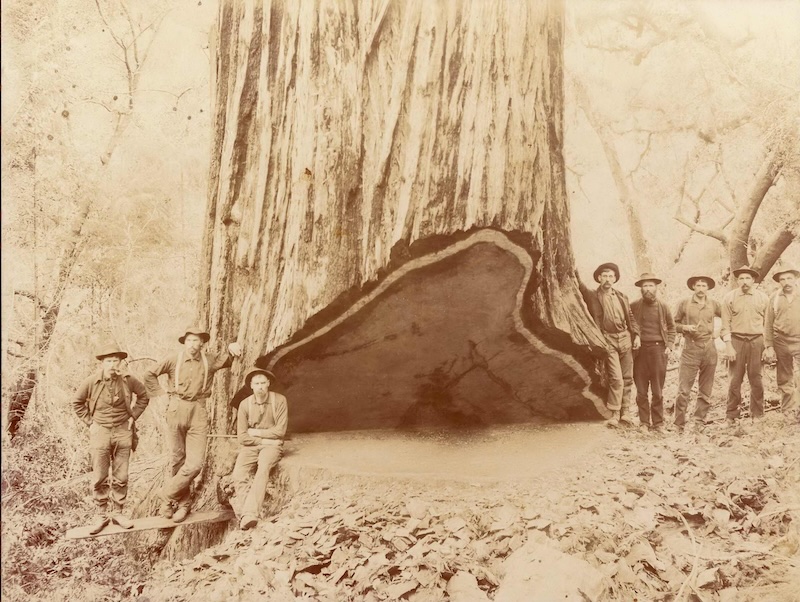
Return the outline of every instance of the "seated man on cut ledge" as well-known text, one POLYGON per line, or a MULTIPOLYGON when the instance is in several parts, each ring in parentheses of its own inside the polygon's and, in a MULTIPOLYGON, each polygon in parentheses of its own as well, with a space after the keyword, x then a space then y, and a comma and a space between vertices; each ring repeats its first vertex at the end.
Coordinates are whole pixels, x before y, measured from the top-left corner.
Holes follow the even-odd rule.
POLYGON ((287 401, 285 396, 269 390, 270 383, 276 380, 274 375, 269 371, 257 368, 250 371, 246 377, 246 382, 253 394, 241 401, 238 410, 237 435, 240 446, 232 476, 235 493, 230 502, 240 522, 240 528, 245 530, 253 527, 257 524, 260 509, 263 503, 271 470, 282 457, 283 441, 287 428, 288 420, 287 401), (250 478, 255 469, 255 475, 248 489, 250 478))

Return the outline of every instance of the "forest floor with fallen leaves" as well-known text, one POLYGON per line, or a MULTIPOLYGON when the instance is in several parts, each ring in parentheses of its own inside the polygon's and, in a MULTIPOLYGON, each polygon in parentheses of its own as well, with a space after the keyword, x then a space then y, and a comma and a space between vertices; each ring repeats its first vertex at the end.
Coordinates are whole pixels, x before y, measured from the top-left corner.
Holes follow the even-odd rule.
MULTIPOLYGON (((795 602, 800 599, 800 426, 786 421, 776 407, 773 371, 767 371, 768 411, 763 421, 742 420, 742 432, 724 428, 724 376, 718 377, 708 426, 703 434, 668 431, 661 436, 635 429, 609 429, 599 422, 519 425, 454 433, 327 433, 291 437, 257 528, 240 532, 232 520, 222 542, 185 560, 151 563, 128 552, 124 536, 65 541, 65 529, 84 523, 91 510, 86 478, 62 478, 75 472, 54 459, 60 443, 33 423, 23 443, 3 450, 3 598, 9 600, 118 600, 136 598, 144 602, 284 600, 513 602, 529 600, 795 602)), ((141 496, 150 477, 140 470, 134 474, 132 497, 141 496)), ((669 375, 665 400, 675 399, 674 369, 669 375)), ((673 422, 669 400, 666 423, 673 422)), ((152 471, 164 463, 155 456, 152 471)))
MULTIPOLYGON (((524 429, 509 429, 510 451, 504 447, 502 434, 494 436, 493 452, 477 446, 481 461, 466 451, 461 469, 446 464, 446 471, 427 475, 425 467, 437 462, 429 448, 417 459, 421 475, 382 473, 336 467, 335 441, 323 467, 302 466, 288 458, 268 505, 278 511, 250 531, 230 530, 224 542, 180 563, 159 565, 142 592, 143 599, 154 601, 225 600, 386 600, 479 602, 544 600, 797 602, 800 598, 800 428, 772 410, 760 421, 741 420, 742 428, 734 431, 724 426, 721 384, 705 432, 680 434, 671 429, 661 436, 636 429, 609 429, 600 423, 555 427, 567 429, 558 449, 547 448, 542 470, 532 470, 518 462, 537 461, 523 454, 524 429), (485 475, 485 466, 496 465, 499 479, 485 475)), ((407 455, 407 438, 354 455, 357 469, 376 464, 375 457, 391 458, 392 444, 407 455)), ((547 434, 548 428, 532 428, 528 436, 532 448, 547 434)))

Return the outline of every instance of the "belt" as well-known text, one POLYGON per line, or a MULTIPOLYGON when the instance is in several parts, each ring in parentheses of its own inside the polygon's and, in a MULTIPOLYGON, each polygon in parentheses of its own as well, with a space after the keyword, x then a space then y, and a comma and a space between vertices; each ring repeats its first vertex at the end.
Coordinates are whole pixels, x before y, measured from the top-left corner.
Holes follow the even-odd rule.
POLYGON ((742 334, 732 333, 731 336, 737 339, 747 341, 752 341, 763 336, 762 334, 742 334))
POLYGON ((614 332, 602 330, 604 334, 612 335, 616 335, 624 333, 626 333, 629 331, 626 329, 618 331, 614 332))
POLYGON ((663 346, 666 344, 662 341, 641 341, 641 345, 644 346, 663 346))
POLYGON ((181 401, 192 403, 199 402, 205 402, 207 398, 187 399, 186 399, 182 397, 176 393, 169 393, 169 397, 171 398, 175 398, 181 401))

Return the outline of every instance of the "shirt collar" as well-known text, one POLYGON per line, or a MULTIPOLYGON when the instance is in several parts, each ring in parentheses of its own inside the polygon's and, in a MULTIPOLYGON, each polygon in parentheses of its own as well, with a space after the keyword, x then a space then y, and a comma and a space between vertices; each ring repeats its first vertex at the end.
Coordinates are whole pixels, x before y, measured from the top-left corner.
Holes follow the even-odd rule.
POLYGON ((260 401, 257 396, 253 393, 253 398, 256 404, 260 405, 264 405, 268 403, 270 396, 268 391, 267 395, 263 401, 260 401))
MULTIPOLYGON (((105 381, 102 368, 96 374, 95 380, 94 382, 96 383, 100 383, 105 381)), ((118 374, 117 378, 121 378, 122 374, 118 374)), ((113 379, 112 382, 116 382, 117 379, 113 379)))

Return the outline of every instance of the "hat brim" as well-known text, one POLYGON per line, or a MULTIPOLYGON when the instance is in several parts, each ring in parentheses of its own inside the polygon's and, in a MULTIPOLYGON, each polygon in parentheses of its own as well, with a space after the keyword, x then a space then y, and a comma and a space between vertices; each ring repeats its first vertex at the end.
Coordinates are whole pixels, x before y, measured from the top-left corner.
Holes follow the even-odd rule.
POLYGON ((656 284, 657 285, 662 283, 663 282, 661 279, 655 278, 644 278, 646 279, 642 279, 635 282, 635 286, 640 287, 643 283, 648 282, 652 282, 656 284))
POLYGON ((792 269, 788 269, 790 270, 784 270, 777 272, 773 275, 773 279, 775 282, 779 282, 780 276, 784 274, 790 273, 794 275, 796 278, 800 278, 800 271, 792 269))
POLYGON ((210 340, 210 334, 203 332, 186 332, 185 334, 178 338, 179 344, 184 344, 185 340, 188 335, 195 335, 199 337, 206 343, 210 340))
POLYGON ((96 354, 96 359, 101 360, 107 357, 117 357, 122 360, 126 359, 129 355, 123 351, 118 351, 120 352, 115 352, 97 355, 96 354))
POLYGON ((595 282, 599 283, 599 276, 602 272, 607 270, 612 271, 615 275, 616 282, 620 280, 620 273, 618 267, 613 264, 608 264, 602 264, 594 271, 593 276, 595 282))
POLYGON ((754 279, 758 279, 760 276, 760 274, 754 270, 750 269, 736 269, 738 270, 733 270, 732 274, 736 278, 743 274, 747 274, 751 275, 754 279))
POLYGON ((250 387, 252 378, 257 375, 264 375, 272 382, 277 380, 275 376, 271 371, 264 369, 254 369, 247 373, 245 380, 247 386, 250 387))
POLYGON ((713 278, 706 276, 698 276, 696 277, 692 277, 687 280, 687 287, 691 290, 693 290, 695 285, 697 281, 702 280, 706 281, 709 285, 708 290, 714 289, 716 284, 713 278))

